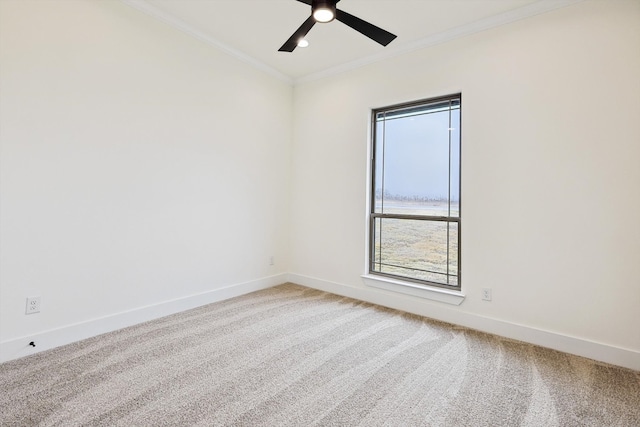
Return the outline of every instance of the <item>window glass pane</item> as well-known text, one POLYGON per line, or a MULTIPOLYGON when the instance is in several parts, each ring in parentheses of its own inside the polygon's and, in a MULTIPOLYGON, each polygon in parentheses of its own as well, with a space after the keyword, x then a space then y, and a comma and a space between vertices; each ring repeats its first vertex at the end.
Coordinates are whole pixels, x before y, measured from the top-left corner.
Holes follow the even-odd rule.
MULTIPOLYGON (((426 215, 447 216, 449 208, 449 154, 449 110, 444 110, 403 117, 384 121, 383 131, 384 145, 384 168, 381 183, 384 199, 384 213, 408 213, 426 215)), ((381 161, 377 156, 377 167, 381 161)))
POLYGON ((457 285, 458 264, 457 255, 457 224, 443 221, 413 220, 390 218, 375 218, 374 254, 371 271, 443 284, 457 285))

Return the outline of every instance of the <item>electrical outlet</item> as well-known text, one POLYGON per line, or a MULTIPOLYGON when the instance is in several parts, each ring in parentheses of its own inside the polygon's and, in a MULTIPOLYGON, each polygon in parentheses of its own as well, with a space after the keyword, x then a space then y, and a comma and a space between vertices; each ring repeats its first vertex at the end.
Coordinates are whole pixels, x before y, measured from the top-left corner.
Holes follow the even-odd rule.
POLYGON ((272 266, 276 263, 275 262, 273 254, 271 257, 270 255, 269 261, 269 265, 273 265, 272 266))
POLYGON ((39 313, 40 311, 41 301, 41 297, 37 296, 39 297, 27 297, 26 310, 26 314, 30 314, 39 313))
POLYGON ((490 288, 483 288, 482 291, 482 299, 486 301, 491 301, 492 299, 492 289, 490 288))

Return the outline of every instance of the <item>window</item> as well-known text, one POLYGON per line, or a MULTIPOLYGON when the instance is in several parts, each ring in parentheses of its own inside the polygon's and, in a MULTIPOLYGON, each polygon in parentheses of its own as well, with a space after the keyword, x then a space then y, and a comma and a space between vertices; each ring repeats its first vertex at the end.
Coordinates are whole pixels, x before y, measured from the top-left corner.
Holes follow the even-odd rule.
POLYGON ((372 183, 370 221, 369 273, 377 275, 460 291, 460 245, 461 227, 460 202, 461 94, 373 110, 372 183))

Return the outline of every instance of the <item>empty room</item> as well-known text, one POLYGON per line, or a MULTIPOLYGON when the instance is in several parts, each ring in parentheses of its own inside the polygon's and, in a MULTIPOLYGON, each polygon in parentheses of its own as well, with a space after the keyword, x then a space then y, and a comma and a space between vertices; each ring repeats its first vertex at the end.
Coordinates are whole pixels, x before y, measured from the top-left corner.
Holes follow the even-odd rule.
POLYGON ((0 0, 0 425, 13 426, 310 426, 640 426, 640 0, 0 0))

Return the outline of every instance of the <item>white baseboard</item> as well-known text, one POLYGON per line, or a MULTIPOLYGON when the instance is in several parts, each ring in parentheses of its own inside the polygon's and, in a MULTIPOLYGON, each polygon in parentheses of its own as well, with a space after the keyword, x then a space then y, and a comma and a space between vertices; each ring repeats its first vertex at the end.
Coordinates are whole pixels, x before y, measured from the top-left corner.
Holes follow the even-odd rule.
POLYGON ((381 291, 375 288, 358 288, 307 276, 290 273, 288 277, 288 281, 296 284, 408 312, 481 331, 541 346, 611 364, 635 370, 640 372, 640 352, 574 337, 501 320, 464 312, 442 305, 425 304, 415 299, 409 298, 401 294, 381 291))
POLYGON ((0 363, 29 355, 126 327, 212 303, 290 282, 316 289, 404 311, 541 346, 640 371, 640 352, 538 329, 505 321, 463 312, 443 306, 428 305, 400 294, 381 291, 375 288, 358 288, 302 275, 290 273, 276 275, 252 281, 232 285, 200 294, 193 295, 95 319, 6 341, 0 343, 0 363), (28 345, 31 340, 37 344, 35 348, 28 345))
POLYGON ((287 281, 287 274, 280 274, 256 280, 227 286, 223 288, 143 307, 50 330, 27 336, 9 340, 0 343, 0 362, 8 361, 71 343, 144 322, 223 300, 279 285, 287 281), (31 341, 36 342, 36 347, 28 346, 31 341))

